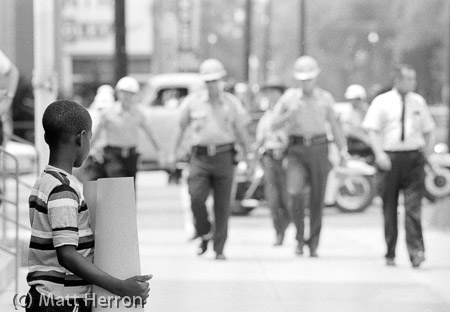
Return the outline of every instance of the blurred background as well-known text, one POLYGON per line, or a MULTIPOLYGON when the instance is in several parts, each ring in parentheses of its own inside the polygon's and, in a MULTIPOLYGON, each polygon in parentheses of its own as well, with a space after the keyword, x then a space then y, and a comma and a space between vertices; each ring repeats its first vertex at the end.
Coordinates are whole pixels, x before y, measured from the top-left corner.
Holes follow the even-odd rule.
MULTIPOLYGON (((255 90, 267 81, 279 80, 288 86, 294 85, 292 74, 293 61, 300 55, 309 54, 317 58, 322 68, 318 83, 333 94, 337 101, 342 101, 345 88, 352 83, 362 84, 368 91, 369 99, 391 85, 391 69, 395 63, 404 62, 412 64, 418 72, 418 92, 424 96, 430 105, 441 107, 436 115, 447 118, 450 27, 450 2, 445 0, 339 0, 228 0, 60 0, 52 1, 53 11, 48 19, 54 23, 54 34, 45 34, 49 41, 47 49, 38 53, 52 52, 57 79, 58 97, 73 98, 87 106, 92 102, 96 89, 102 84, 114 84, 120 77, 129 74, 143 83, 153 74, 196 71, 201 60, 212 57, 222 60, 228 71, 229 84, 244 83, 248 90, 255 90)), ((13 115, 15 133, 33 142, 33 81, 36 30, 46 28, 36 18, 36 6, 44 5, 42 1, 24 0, 0 0, 0 47, 18 66, 21 76, 20 86, 14 102, 13 115)))

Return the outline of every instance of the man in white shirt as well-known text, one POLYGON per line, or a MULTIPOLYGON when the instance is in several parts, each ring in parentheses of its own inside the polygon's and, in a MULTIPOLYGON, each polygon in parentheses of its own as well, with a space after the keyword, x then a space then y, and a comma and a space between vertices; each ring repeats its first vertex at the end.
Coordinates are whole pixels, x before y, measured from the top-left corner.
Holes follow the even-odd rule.
POLYGON ((17 88, 19 77, 19 73, 17 68, 0 49, 0 76, 5 77, 6 79, 6 86, 0 86, 0 145, 2 145, 4 137, 3 128, 3 123, 8 111, 11 106, 17 88))
POLYGON ((395 265, 395 252, 398 233, 397 224, 397 212, 399 192, 403 189, 404 195, 406 241, 411 262, 414 268, 419 267, 424 260, 424 246, 421 222, 421 201, 423 196, 424 182, 424 166, 427 155, 431 152, 433 144, 435 124, 423 97, 413 91, 416 86, 416 71, 408 65, 401 65, 396 69, 395 83, 393 89, 376 97, 371 104, 363 122, 363 127, 369 131, 369 137, 375 156, 375 161, 380 171, 380 192, 383 202, 385 238, 387 243, 386 264, 390 266, 395 265))

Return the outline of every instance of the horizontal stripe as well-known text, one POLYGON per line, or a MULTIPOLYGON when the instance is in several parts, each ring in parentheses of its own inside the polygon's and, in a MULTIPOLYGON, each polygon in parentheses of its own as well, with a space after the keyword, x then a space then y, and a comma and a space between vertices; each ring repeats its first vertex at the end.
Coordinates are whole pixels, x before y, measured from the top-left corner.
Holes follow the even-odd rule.
POLYGON ((61 198, 66 196, 66 192, 74 194, 75 198, 79 199, 78 198, 78 194, 77 193, 71 186, 63 184, 58 186, 53 189, 49 196, 49 198, 54 196, 57 198, 61 198))
MULTIPOLYGON (((38 276, 30 275, 30 273, 27 277, 27 282, 29 283, 35 281, 46 281, 57 284, 61 284, 64 285, 64 283, 65 279, 63 278, 51 276, 38 276)), ((37 272, 32 272, 35 273, 37 272)))
POLYGON ((32 235, 30 241, 31 242, 37 243, 40 244, 52 244, 53 239, 51 238, 43 238, 35 236, 32 235))
POLYGON ((45 250, 54 250, 53 242, 49 244, 48 243, 44 244, 39 243, 35 242, 30 242, 29 247, 30 249, 45 250))
POLYGON ((38 276, 29 274, 27 277, 27 282, 29 283, 39 281, 45 281, 50 282, 56 284, 64 285, 66 287, 89 286, 91 283, 77 277, 73 279, 67 279, 67 276, 63 277, 60 277, 48 275, 40 275, 38 276))
POLYGON ((44 271, 36 271, 31 273, 30 271, 29 276, 33 278, 42 277, 52 277, 56 278, 65 279, 67 275, 66 272, 61 272, 54 270, 48 270, 44 271))
POLYGON ((76 227, 62 227, 60 228, 56 228, 52 229, 53 232, 64 231, 70 231, 77 232, 80 230, 76 227))
POLYGON ((32 189, 30 193, 30 198, 31 196, 39 198, 45 202, 46 202, 48 198, 48 194, 39 189, 32 189))
POLYGON ((49 213, 48 212, 47 207, 48 206, 39 204, 39 202, 35 200, 30 200, 29 203, 29 207, 30 209, 34 209, 39 212, 45 214, 49 213))
POLYGON ((57 273, 64 274, 66 274, 66 270, 62 267, 59 267, 47 265, 30 265, 29 268, 29 272, 39 272, 37 271, 44 272, 48 272, 53 271, 57 273))
MULTIPOLYGON (((56 198, 52 195, 49 200, 47 204, 47 209, 49 210, 57 208, 58 209, 69 207, 70 208, 76 208, 78 212, 78 209, 79 205, 77 200, 74 198, 68 196, 63 198, 56 198)), ((67 195, 73 194, 71 193, 67 193, 67 195)))
POLYGON ((94 241, 94 235, 83 236, 83 238, 80 234, 79 241, 80 245, 82 243, 91 242, 89 241, 94 241))
POLYGON ((83 250, 87 249, 94 248, 95 242, 93 241, 89 241, 91 242, 79 243, 77 248, 75 249, 78 250, 83 250))
POLYGON ((31 235, 36 237, 43 238, 51 238, 53 237, 53 233, 50 231, 46 231, 38 230, 33 228, 31 232, 31 235))
POLYGON ((83 229, 80 228, 79 231, 79 236, 82 237, 92 236, 94 234, 91 228, 83 229))

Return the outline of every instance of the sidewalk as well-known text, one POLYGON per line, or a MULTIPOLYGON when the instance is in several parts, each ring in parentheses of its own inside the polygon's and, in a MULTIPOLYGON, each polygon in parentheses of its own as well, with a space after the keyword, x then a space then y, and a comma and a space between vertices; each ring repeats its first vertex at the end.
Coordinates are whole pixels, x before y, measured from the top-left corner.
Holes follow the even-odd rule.
MULTIPOLYGON (((215 261, 213 252, 209 250, 201 257, 195 256, 197 242, 189 242, 184 220, 183 204, 180 200, 180 186, 167 186, 165 174, 157 172, 142 172, 138 177, 138 220, 142 273, 152 273, 150 299, 145 311, 182 312, 225 311, 262 312, 294 311, 323 312, 426 312, 450 312, 450 293, 447 288, 450 277, 450 232, 432 228, 428 223, 433 207, 425 207, 424 216, 427 260, 420 270, 412 269, 406 254, 403 227, 399 233, 397 267, 386 267, 383 260, 384 248, 380 208, 375 206, 360 214, 343 214, 332 208, 326 208, 318 260, 308 257, 308 249, 303 257, 294 256, 295 231, 292 225, 288 230, 284 245, 276 248, 271 245, 274 238, 269 212, 264 208, 259 208, 247 217, 232 217, 230 221, 229 238, 225 251, 228 261, 215 261)), ((13 311, 14 290, 12 284, 7 291, 0 295, 0 311, 13 311)), ((26 268, 21 270, 20 292, 24 294, 28 290, 25 284, 26 268)))

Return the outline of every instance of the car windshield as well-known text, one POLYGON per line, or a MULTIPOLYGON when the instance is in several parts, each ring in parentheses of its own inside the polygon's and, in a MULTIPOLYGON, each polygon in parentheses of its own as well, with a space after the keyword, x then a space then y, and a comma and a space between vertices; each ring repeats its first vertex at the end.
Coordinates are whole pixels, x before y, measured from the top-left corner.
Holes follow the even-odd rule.
POLYGON ((152 106, 161 106, 165 107, 172 108, 178 107, 178 105, 181 101, 188 93, 188 89, 186 88, 169 88, 165 89, 162 89, 158 91, 157 96, 154 101, 153 100, 152 106))

